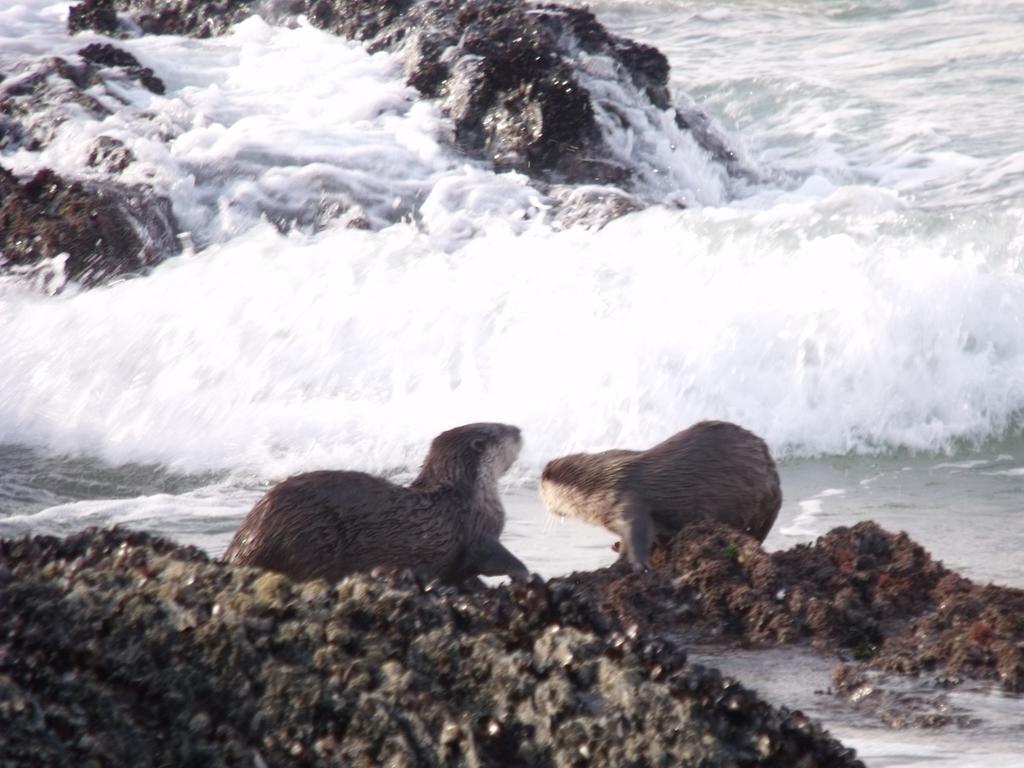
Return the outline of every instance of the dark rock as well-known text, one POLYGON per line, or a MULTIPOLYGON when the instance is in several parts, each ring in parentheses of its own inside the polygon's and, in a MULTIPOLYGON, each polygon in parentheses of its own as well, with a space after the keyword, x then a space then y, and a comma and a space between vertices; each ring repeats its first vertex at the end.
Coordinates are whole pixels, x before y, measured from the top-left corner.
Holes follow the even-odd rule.
POLYGON ((164 83, 148 68, 142 67, 134 56, 109 44, 92 44, 78 52, 84 61, 74 62, 58 57, 43 58, 27 65, 23 71, 11 75, 0 83, 0 149, 24 148, 33 151, 39 150, 51 142, 62 124, 70 118, 80 119, 85 115, 100 121, 110 115, 113 109, 124 103, 122 97, 109 87, 112 81, 127 79, 139 83, 154 93, 164 93, 164 83))
POLYGON ((147 67, 143 67, 133 55, 109 44, 101 44, 97 43, 88 45, 78 51, 79 55, 88 61, 103 66, 120 68, 131 79, 136 80, 153 93, 160 95, 165 94, 165 86, 162 80, 154 75, 153 70, 147 67))
POLYGON ((0 85, 0 149, 13 149, 21 147, 35 152, 51 142, 60 126, 73 114, 85 114, 100 120, 109 115, 111 111, 94 96, 83 92, 87 88, 98 83, 96 68, 87 64, 76 65, 57 56, 36 61, 21 72, 10 74, 0 85))
POLYGON ((69 30, 73 33, 87 28, 111 34, 113 30, 124 29, 129 26, 117 20, 116 11, 127 13, 139 31, 148 34, 171 34, 205 38, 223 34, 232 25, 256 13, 272 22, 305 12, 306 0, 83 0, 69 10, 69 30), (90 25, 93 19, 103 27, 90 25), (110 17, 114 13, 113 24, 110 17))
POLYGON ((0 167, 0 271, 32 275, 48 290, 59 290, 66 279, 93 285, 114 275, 135 272, 179 251, 176 227, 169 202, 147 190, 108 184, 100 186, 66 180, 49 170, 41 171, 23 182, 0 167))
POLYGON ((947 570, 905 534, 889 533, 870 521, 835 529, 812 544, 769 554, 744 533, 707 522, 686 527, 667 547, 654 550, 652 574, 634 574, 623 562, 595 572, 572 574, 563 584, 597 600, 605 610, 652 632, 670 632, 693 641, 767 646, 810 641, 816 648, 883 670, 907 673, 941 672, 947 676, 999 681, 1007 691, 1024 691, 1024 591, 1006 587, 977 585, 947 570))
POLYGON ((69 8, 68 28, 70 35, 81 31, 92 30, 111 36, 117 35, 120 31, 116 12, 113 0, 87 0, 69 8))
MULTIPOLYGON (((99 178, 79 181, 62 178, 47 168, 22 181, 0 167, 0 272, 22 274, 48 292, 60 290, 68 279, 90 286, 115 275, 136 272, 180 251, 177 227, 168 200, 142 187, 131 187, 99 178)), ((109 77, 136 80, 154 92, 162 92, 164 84, 130 54, 112 46, 96 44, 81 49, 82 62, 54 57, 38 60, 0 82, 0 148, 38 151, 51 142, 68 119, 82 120, 83 114, 102 121, 122 102, 114 90, 108 89, 109 77)), ((96 140, 87 156, 89 165, 102 173, 117 174, 135 159, 131 151, 115 138, 103 135, 96 140)))
POLYGON ((880 668, 907 673, 927 673, 940 670, 948 679, 967 677, 997 679, 1007 691, 1024 692, 1024 591, 993 585, 979 586, 953 573, 946 573, 928 596, 932 610, 916 615, 901 635, 885 645, 875 663, 880 668))
POLYGON ((622 630, 563 584, 533 582, 471 592, 400 578, 352 577, 332 586, 320 581, 297 585, 278 575, 211 562, 201 553, 149 535, 116 530, 82 532, 63 541, 45 537, 0 542, 0 735, 5 760, 16 765, 138 765, 555 766, 586 765, 861 766, 853 755, 800 713, 772 707, 716 671, 688 665, 680 647, 662 638, 622 630))
MULTIPOLYGON (((312 23, 348 37, 369 41, 370 50, 392 50, 401 53, 410 83, 429 96, 440 97, 444 111, 453 121, 456 144, 470 154, 490 160, 498 168, 518 171, 546 180, 631 186, 637 169, 611 151, 595 111, 606 107, 596 102, 582 78, 581 56, 604 57, 611 62, 615 84, 641 93, 654 109, 672 109, 668 88, 669 64, 657 49, 609 33, 587 9, 545 4, 532 4, 516 0, 425 0, 417 3, 362 0, 315 0, 309 9, 312 23)), ((721 141, 712 141, 706 117, 695 137, 724 163, 736 171, 735 156, 721 141)), ((678 124, 684 128, 700 119, 679 116, 678 124)), ((620 112, 619 119, 626 122, 630 119, 620 112)))
MULTIPOLYGON (((69 119, 79 124, 86 118, 102 121, 117 110, 125 109, 129 118, 147 119, 148 114, 125 105, 124 81, 138 82, 154 93, 164 93, 164 83, 129 52, 108 44, 91 44, 78 51, 82 61, 52 57, 29 62, 22 71, 0 82, 0 149, 41 150, 52 142, 69 119)), ((253 218, 264 217, 285 232, 296 228, 314 232, 340 219, 354 227, 382 226, 394 222, 373 210, 366 210, 344 185, 338 185, 327 173, 319 189, 313 188, 304 199, 271 188, 239 202, 243 208, 258 209, 253 218)), ((113 183, 102 175, 115 176, 136 160, 134 153, 117 138, 103 134, 92 141, 84 160, 94 172, 85 184, 91 192, 113 183)), ((209 178, 218 187, 225 176, 257 180, 267 169, 268 158, 258 156, 251 158, 240 156, 236 162, 217 167, 193 167, 199 188, 209 178)), ((158 196, 149 201, 140 186, 127 191, 164 220, 164 203, 158 196)), ((398 218, 412 214, 409 208, 393 206, 394 195, 377 194, 379 199, 387 198, 386 212, 398 218)), ((151 231, 156 248, 152 250, 157 259, 179 250, 177 240, 166 254, 161 250, 162 230, 151 231)), ((125 186, 114 183, 107 192, 116 197, 126 194, 125 186)), ((202 247, 206 244, 201 233, 193 233, 193 244, 202 247)), ((23 259, 9 256, 6 263, 23 265, 23 259)), ((52 286, 57 274, 42 280, 52 286)), ((134 247, 132 240, 125 240, 125 247, 134 247)), ((174 137, 164 130, 165 141, 174 137)), ((126 255, 126 265, 133 257, 126 255)))
POLYGON ((134 153, 119 140, 109 136, 100 136, 93 143, 88 159, 89 166, 103 170, 109 173, 119 173, 135 160, 134 153))
POLYGON ((591 228, 600 228, 610 221, 626 214, 640 210, 643 206, 637 198, 613 187, 560 185, 551 185, 547 193, 557 204, 557 223, 563 227, 581 226, 591 228))
MULTIPOLYGON (((416 0, 381 0, 377 3, 370 0, 356 0, 349 2, 342 0, 309 0, 308 5, 308 15, 311 22, 317 26, 348 38, 359 40, 370 40, 391 29, 408 10, 415 5, 416 0)), ((392 33, 392 37, 401 37, 403 33, 397 29, 392 33)), ((439 55, 441 51, 431 51, 435 55, 439 55)))

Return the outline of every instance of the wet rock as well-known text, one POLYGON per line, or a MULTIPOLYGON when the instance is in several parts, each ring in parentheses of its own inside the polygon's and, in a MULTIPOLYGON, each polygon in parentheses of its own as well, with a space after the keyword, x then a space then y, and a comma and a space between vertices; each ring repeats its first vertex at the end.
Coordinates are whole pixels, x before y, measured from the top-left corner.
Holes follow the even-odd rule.
MULTIPOLYGON (((195 0, 116 0, 114 5, 145 33, 208 36, 224 33, 230 25, 255 12, 277 24, 304 12, 314 25, 346 37, 366 42, 370 51, 391 50, 402 59, 409 82, 427 97, 438 98, 453 127, 453 143, 469 155, 489 161, 498 169, 522 172, 546 183, 617 185, 629 189, 640 176, 660 173, 659 168, 638 168, 635 160, 614 149, 611 133, 645 129, 633 121, 649 122, 652 111, 672 111, 677 127, 690 132, 697 143, 733 175, 749 176, 723 138, 714 132, 706 115, 694 108, 674 108, 668 90, 669 64, 663 54, 655 48, 610 33, 584 8, 506 0, 281 0, 261 3, 239 0, 208 3, 195 0), (613 91, 626 96, 628 106, 605 94, 613 91)), ((71 9, 76 28, 95 15, 108 28, 108 0, 87 0, 71 9)))
POLYGON ((123 142, 115 138, 103 135, 97 138, 93 143, 87 161, 90 167, 97 168, 112 174, 121 172, 135 160, 135 155, 123 142))
MULTIPOLYGON (((463 3, 452 1, 419 3, 371 41, 371 48, 400 50, 410 81, 428 95, 441 97, 443 109, 453 122, 455 144, 468 153, 489 160, 497 168, 576 182, 623 183, 631 171, 604 151, 591 97, 576 75, 568 46, 584 43, 573 24, 588 12, 552 7, 534 7, 515 1, 463 3)), ((605 39, 595 39, 591 48, 614 56, 614 49, 606 33, 605 39)), ((344 16, 348 3, 332 3, 344 16)), ((327 29, 339 26, 326 21, 327 29)), ((315 17, 323 22, 326 13, 315 17)))
MULTIPOLYGON (((149 67, 143 67, 133 55, 110 44, 91 44, 78 51, 81 61, 51 57, 26 63, 21 71, 0 82, 0 149, 42 150, 56 139, 65 123, 72 120, 80 129, 85 118, 102 121, 121 109, 129 121, 143 124, 153 116, 130 100, 136 97, 125 92, 125 83, 137 83, 159 96, 165 92, 165 84, 149 67)), ((305 199, 281 190, 285 185, 255 192, 227 204, 256 210, 283 232, 297 229, 316 231, 336 222, 355 227, 384 226, 394 220, 370 214, 352 199, 351 191, 335 184, 327 173, 319 189, 312 189, 305 199)), ((137 159, 133 151, 118 137, 102 134, 91 141, 81 160, 91 171, 83 182, 89 191, 112 197, 124 197, 125 187, 113 179, 137 159)), ((154 208, 143 215, 147 237, 152 242, 146 264, 178 252, 178 242, 172 238, 170 250, 163 250, 162 229, 153 230, 151 224, 165 219, 166 201, 158 195, 146 195, 142 186, 136 184, 129 190, 133 198, 129 208, 154 208)), ((257 180, 267 169, 265 158, 239 158, 237 163, 224 166, 192 168, 201 187, 205 177, 257 180)), ((156 132, 165 140, 173 139, 173 128, 163 124, 139 131, 149 139, 156 132)), ((47 265, 46 284, 58 282, 59 265, 47 265)), ((394 196, 389 196, 388 212, 396 218, 412 214, 410 210, 389 205, 394 196)), ((195 232, 192 243, 198 247, 208 244, 195 232)), ((23 266, 24 259, 9 257, 7 263, 23 266)), ((134 240, 123 240, 126 249, 136 247, 134 240)), ((133 253, 124 253, 124 262, 131 263, 133 253)), ((103 270, 106 275, 124 270, 103 270)))
POLYGON ((623 560, 608 568, 588 573, 575 573, 565 581, 597 597, 606 610, 647 630, 676 633, 691 641, 708 642, 730 641, 759 645, 769 645, 797 641, 804 636, 801 625, 787 607, 784 597, 784 583, 778 568, 754 539, 728 526, 710 522, 701 522, 687 527, 665 547, 656 547, 652 553, 652 572, 637 575, 623 560))
POLYGON ((655 549, 650 574, 634 574, 623 562, 592 573, 575 573, 563 583, 597 600, 609 612, 648 631, 674 634, 693 641, 768 646, 809 641, 820 650, 884 670, 914 674, 933 673, 999 681, 1007 691, 1024 691, 1024 591, 991 585, 982 587, 949 571, 904 533, 891 534, 870 521, 835 529, 812 543, 784 551, 766 554, 750 536, 715 523, 699 523, 685 528, 668 546, 655 549))
POLYGON ((52 57, 34 62, 21 71, 9 74, 0 85, 0 149, 11 150, 22 148, 32 151, 39 150, 51 142, 60 126, 72 115, 87 115, 100 120, 112 112, 93 95, 84 93, 84 89, 97 83, 95 67, 72 63, 60 57, 52 57))
POLYGON ((946 677, 996 678, 1007 691, 1024 692, 1024 591, 993 585, 980 586, 949 572, 938 583, 928 596, 935 607, 913 618, 903 634, 885 645, 876 662, 880 668, 907 673, 929 673, 940 670, 946 677))
POLYGON ((951 701, 949 693, 935 687, 931 681, 908 685, 907 680, 864 669, 862 665, 842 664, 836 668, 832 678, 835 694, 851 703, 859 711, 874 716, 891 728, 941 728, 951 726, 962 728, 972 728, 979 725, 980 721, 963 708, 957 706, 951 701))
POLYGON ((112 36, 117 35, 121 32, 113 0, 88 0, 73 6, 69 9, 68 28, 70 35, 82 31, 91 30, 112 36))
POLYGON ((103 44, 95 43, 78 50, 78 54, 87 61, 102 66, 119 68, 131 79, 136 80, 153 93, 160 95, 165 94, 165 86, 162 80, 154 75, 153 70, 147 67, 143 67, 133 55, 109 44, 103 44))
POLYGON ((149 34, 171 34, 205 38, 222 34, 232 25, 256 13, 260 13, 271 21, 286 13, 294 14, 304 12, 304 0, 177 0, 170 2, 163 0, 85 0, 69 8, 68 28, 71 33, 91 29, 108 34, 138 32, 149 34), (123 11, 128 18, 118 18, 118 11, 123 11))
POLYGON ((64 179, 47 168, 22 181, 0 166, 0 272, 28 275, 47 291, 60 290, 68 279, 91 286, 115 275, 138 271, 180 251, 176 226, 169 202, 147 190, 111 184, 95 185, 64 179))
MULTIPOLYGON (((489 159, 497 168, 515 170, 546 180, 630 186, 638 169, 608 146, 609 135, 596 114, 604 109, 611 120, 629 124, 630 116, 605 97, 590 92, 587 81, 643 96, 654 110, 673 110, 668 88, 669 65, 663 54, 655 48, 609 33, 588 9, 508 0, 466 2, 459 0, 378 3, 367 0, 313 0, 308 11, 314 23, 342 35, 368 41, 371 50, 393 50, 402 57, 409 82, 426 95, 440 97, 444 111, 453 121, 456 144, 471 154, 489 159)), ((677 111, 677 124, 686 130, 695 125, 695 140, 732 171, 740 173, 735 154, 710 129, 707 118, 695 110, 687 115, 677 111)))
POLYGON ((622 216, 642 209, 643 205, 639 199, 614 187, 591 185, 576 186, 566 184, 550 185, 547 191, 548 195, 556 204, 554 221, 557 225, 565 228, 577 226, 594 229, 602 227, 611 221, 622 216))
POLYGON ((203 553, 149 535, 116 530, 82 532, 63 540, 46 537, 0 541, 0 731, 5 759, 15 764, 136 766, 142 754, 148 764, 477 766, 664 765, 860 766, 855 756, 800 713, 772 707, 716 671, 690 666, 677 643, 621 628, 566 585, 539 581, 471 592, 402 578, 352 577, 336 584, 299 584, 255 570, 211 562, 203 553))
MULTIPOLYGON (((69 279, 88 286, 121 274, 136 272, 179 252, 178 229, 168 200, 144 187, 125 185, 109 179, 134 161, 134 154, 115 137, 100 136, 91 144, 86 161, 97 173, 94 178, 71 181, 46 168, 23 180, 0 167, 0 273, 19 274, 46 292, 59 291, 69 279)), ((67 120, 103 120, 124 104, 118 83, 136 81, 154 93, 163 93, 164 85, 149 68, 142 67, 134 56, 109 44, 92 44, 79 50, 80 60, 51 57, 32 61, 0 82, 0 149, 38 151, 52 143, 67 120)))
POLYGON ((12 150, 19 148, 36 151, 50 144, 65 121, 86 116, 102 121, 126 102, 116 87, 119 82, 137 82, 156 94, 164 93, 164 84, 149 68, 141 66, 134 56, 109 44, 92 44, 79 50, 80 62, 59 57, 49 57, 29 62, 20 70, 0 80, 0 149, 12 150))

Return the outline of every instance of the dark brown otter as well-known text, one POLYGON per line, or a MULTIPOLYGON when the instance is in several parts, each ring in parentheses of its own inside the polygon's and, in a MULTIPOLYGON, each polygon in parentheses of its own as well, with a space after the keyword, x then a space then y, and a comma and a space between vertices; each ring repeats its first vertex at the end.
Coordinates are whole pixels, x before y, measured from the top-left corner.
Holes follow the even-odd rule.
POLYGON ((558 515, 575 517, 606 528, 620 536, 622 553, 637 568, 647 568, 650 551, 656 537, 671 536, 688 522, 709 518, 734 526, 761 541, 768 535, 781 507, 782 496, 777 468, 763 439, 732 423, 704 420, 645 451, 613 450, 592 454, 575 454, 550 461, 543 470, 540 492, 549 510, 558 515))
POLYGON ((527 575, 526 567, 498 541, 506 519, 496 483, 515 460, 523 443, 518 427, 496 423, 476 423, 448 430, 434 439, 417 479, 407 488, 365 473, 350 471, 317 471, 294 476, 273 487, 250 511, 224 554, 225 561, 276 570, 296 580, 323 578, 333 582, 352 572, 384 569, 410 569, 424 578, 456 582, 478 575, 527 575))

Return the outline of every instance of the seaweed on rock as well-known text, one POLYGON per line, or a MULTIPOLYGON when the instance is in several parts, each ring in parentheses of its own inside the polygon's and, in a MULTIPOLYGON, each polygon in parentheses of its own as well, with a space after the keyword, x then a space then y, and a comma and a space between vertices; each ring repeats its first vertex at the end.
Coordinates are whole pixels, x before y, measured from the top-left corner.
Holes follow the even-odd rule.
POLYGON ((596 600, 607 612, 637 623, 648 631, 673 634, 693 641, 768 646, 809 641, 817 648, 883 670, 915 674, 926 673, 998 681, 1007 691, 1024 692, 1024 590, 974 583, 947 569, 904 533, 893 534, 868 521, 834 529, 812 544, 767 554, 753 538, 718 523, 699 523, 685 528, 666 546, 654 551, 654 573, 635 575, 624 563, 594 572, 573 574, 564 582, 596 600))

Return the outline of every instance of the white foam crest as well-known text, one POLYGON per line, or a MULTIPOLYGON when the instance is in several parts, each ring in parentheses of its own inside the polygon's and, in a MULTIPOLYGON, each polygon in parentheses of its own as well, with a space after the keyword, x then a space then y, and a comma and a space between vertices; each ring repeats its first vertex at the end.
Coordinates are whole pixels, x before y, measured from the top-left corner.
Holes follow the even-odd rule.
POLYGON ((955 472, 962 470, 972 470, 980 468, 987 468, 1008 461, 1012 461, 1012 457, 1001 456, 994 458, 971 459, 961 461, 941 462, 933 465, 930 469, 937 470, 951 470, 955 472))
POLYGON ((826 498, 845 495, 847 493, 846 489, 836 488, 827 488, 823 490, 818 495, 819 498, 826 498))
POLYGON ((613 156, 626 167, 636 171, 639 193, 653 201, 684 206, 696 204, 720 204, 727 199, 727 177, 724 166, 698 145, 690 131, 676 125, 674 109, 657 109, 645 95, 641 94, 618 63, 606 56, 589 55, 581 51, 576 56, 577 73, 581 83, 590 94, 598 125, 613 156))
POLYGON ((455 423, 499 419, 523 426, 527 444, 517 477, 534 476, 544 460, 569 450, 647 446, 703 417, 733 419, 764 435, 779 454, 839 453, 899 446, 938 451, 955 439, 997 434, 1024 405, 1024 345, 1015 308, 1024 305, 1024 276, 1012 267, 990 267, 956 226, 930 238, 919 237, 920 223, 907 236, 859 237, 847 233, 871 228, 856 205, 845 222, 829 200, 776 211, 770 226, 762 213, 646 211, 614 222, 600 232, 550 230, 537 224, 520 234, 499 216, 461 247, 441 252, 417 229, 401 224, 377 234, 335 228, 314 237, 280 235, 268 224, 200 254, 168 261, 148 277, 73 295, 43 299, 6 282, 0 288, 0 442, 22 442, 122 461, 158 461, 184 469, 225 468, 274 476, 303 467, 342 466, 380 471, 415 468, 430 437, 455 423))
POLYGON ((846 495, 847 490, 839 488, 826 488, 810 498, 797 501, 798 512, 789 524, 780 526, 779 531, 783 536, 807 538, 816 536, 819 532, 823 517, 829 516, 825 511, 825 500, 846 495))
POLYGON ((129 498, 84 500, 60 504, 29 514, 0 516, 0 536, 10 538, 26 535, 51 535, 64 536, 90 526, 103 527, 118 526, 158 533, 180 543, 201 547, 214 557, 220 556, 230 540, 240 520, 262 494, 258 491, 240 489, 227 486, 214 486, 178 494, 163 493, 129 498))
POLYGON ((984 474, 991 476, 1010 477, 1024 477, 1024 466, 1016 468, 986 472, 984 474))
POLYGON ((120 525, 144 528, 147 522, 173 520, 182 525, 188 518, 194 523, 211 518, 237 520, 260 496, 259 492, 231 493, 203 489, 180 494, 154 494, 149 496, 119 499, 103 499, 76 501, 60 504, 29 514, 7 515, 0 519, 0 531, 65 533, 72 528, 79 529, 93 526, 102 527, 120 525))
POLYGON ((823 501, 819 498, 798 501, 799 511, 790 524, 780 528, 780 533, 785 536, 792 537, 810 537, 816 534, 823 507, 823 501))

